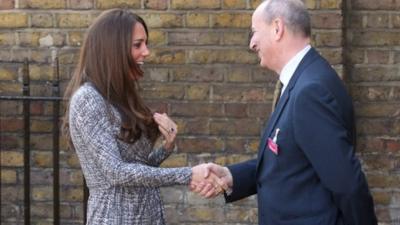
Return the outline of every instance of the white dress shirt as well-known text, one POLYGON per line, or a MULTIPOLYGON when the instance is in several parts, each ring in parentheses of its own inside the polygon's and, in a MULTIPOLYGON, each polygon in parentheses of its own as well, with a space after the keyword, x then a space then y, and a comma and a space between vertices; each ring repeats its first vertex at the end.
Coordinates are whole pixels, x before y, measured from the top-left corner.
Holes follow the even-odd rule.
POLYGON ((310 47, 312 46, 308 45, 299 52, 291 59, 289 61, 283 68, 280 74, 279 78, 283 86, 280 94, 282 95, 294 73, 301 61, 309 50, 312 48, 310 47))

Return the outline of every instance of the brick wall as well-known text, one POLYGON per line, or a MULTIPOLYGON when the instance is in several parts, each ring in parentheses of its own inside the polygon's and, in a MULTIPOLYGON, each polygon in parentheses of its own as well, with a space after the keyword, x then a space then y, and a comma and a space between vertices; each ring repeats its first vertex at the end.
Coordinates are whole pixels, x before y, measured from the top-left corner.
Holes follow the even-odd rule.
POLYGON ((372 190, 376 205, 376 209, 379 220, 382 224, 400 224, 400 129, 400 71, 399 67, 400 61, 400 2, 393 1, 352 0, 347 2, 347 15, 346 24, 347 32, 346 39, 348 46, 348 50, 345 55, 348 60, 346 66, 349 72, 348 81, 355 104, 358 130, 358 152, 363 160, 363 167, 367 173, 368 180, 372 190))
MULTIPOLYGON (((52 65, 54 56, 58 55, 61 65, 60 70, 64 85, 68 80, 77 60, 77 53, 87 27, 102 10, 114 7, 129 7, 142 16, 150 27, 150 45, 152 53, 145 68, 146 72, 142 84, 143 94, 154 109, 165 108, 179 124, 179 150, 164 163, 166 167, 195 165, 201 162, 213 161, 222 164, 229 164, 255 157, 263 121, 268 118, 276 76, 272 73, 259 68, 256 55, 248 51, 248 36, 252 11, 262 0, 41 0, 0 0, 0 95, 20 95, 22 85, 22 61, 26 56, 31 62, 32 95, 51 95, 51 85, 45 81, 52 78, 52 65)), ((313 44, 346 80, 356 102, 359 132, 359 153, 377 204, 377 211, 382 225, 393 224, 400 217, 399 106, 400 16, 398 12, 400 5, 396 1, 350 0, 304 0, 312 13, 313 44)), ((23 217, 22 201, 23 197, 22 104, 4 100, 0 103, 1 133, 1 224, 21 224, 23 217)), ((254 197, 226 206, 222 199, 204 200, 188 192, 186 187, 171 187, 163 189, 168 224, 257 224, 257 209, 254 197)), ((33 118, 31 125, 32 171, 32 224, 52 224, 52 201, 51 107, 51 103, 35 102, 31 107, 33 118)), ((61 162, 61 218, 63 224, 82 224, 82 177, 76 155, 62 142, 61 162)))

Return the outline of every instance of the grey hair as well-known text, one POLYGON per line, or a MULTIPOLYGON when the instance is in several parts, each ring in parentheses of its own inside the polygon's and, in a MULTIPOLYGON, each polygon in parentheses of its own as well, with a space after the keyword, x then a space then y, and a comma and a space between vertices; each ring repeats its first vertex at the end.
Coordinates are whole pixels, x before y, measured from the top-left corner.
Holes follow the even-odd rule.
POLYGON ((263 2, 265 4, 263 12, 265 20, 269 25, 274 19, 278 18, 282 18, 285 24, 289 29, 291 31, 296 34, 300 33, 307 37, 311 37, 311 27, 310 16, 304 4, 301 0, 267 0, 263 2))

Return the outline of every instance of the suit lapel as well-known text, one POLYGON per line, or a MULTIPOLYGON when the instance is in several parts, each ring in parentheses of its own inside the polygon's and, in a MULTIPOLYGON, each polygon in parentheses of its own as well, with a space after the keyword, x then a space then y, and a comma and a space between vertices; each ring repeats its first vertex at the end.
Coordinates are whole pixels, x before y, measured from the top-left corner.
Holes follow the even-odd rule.
POLYGON ((267 146, 268 137, 269 137, 274 129, 276 124, 280 117, 290 97, 290 93, 303 71, 310 63, 314 61, 315 57, 319 55, 314 48, 311 48, 307 54, 304 57, 295 71, 294 74, 290 80, 288 85, 281 97, 265 128, 259 147, 257 165, 257 171, 262 160, 263 155, 267 146))

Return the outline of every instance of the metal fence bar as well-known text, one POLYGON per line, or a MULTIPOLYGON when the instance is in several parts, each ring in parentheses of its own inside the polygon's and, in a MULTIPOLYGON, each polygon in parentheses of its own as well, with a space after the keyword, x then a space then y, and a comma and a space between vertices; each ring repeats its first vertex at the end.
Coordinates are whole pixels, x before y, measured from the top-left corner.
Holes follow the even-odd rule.
POLYGON ((0 100, 22 100, 39 101, 58 101, 65 100, 61 97, 53 97, 35 96, 0 96, 0 100))
MULTIPOLYGON (((60 101, 54 101, 53 104, 53 196, 53 207, 54 207, 53 211, 54 217, 53 219, 54 225, 60 225, 60 193, 59 170, 59 119, 60 105, 60 101)), ((58 59, 56 57, 54 66, 52 86, 52 91, 53 97, 59 97, 60 93, 59 80, 59 68, 58 59)))
POLYGON ((84 224, 86 224, 87 220, 87 204, 89 196, 89 190, 87 186, 86 181, 87 180, 83 179, 83 183, 84 191, 83 201, 84 215, 83 214, 84 218, 84 224))
MULTIPOLYGON (((24 99, 23 102, 24 127, 24 225, 30 225, 30 209, 31 203, 30 205, 31 200, 30 191, 30 99, 24 99)), ((23 96, 30 96, 30 91, 29 82, 30 84, 29 75, 29 64, 26 58, 24 62, 23 73, 23 96)))
MULTIPOLYGON (((53 65, 52 94, 52 96, 30 96, 30 90, 29 63, 27 59, 24 60, 23 65, 23 92, 21 96, 0 96, 0 100, 10 101, 11 100, 23 102, 23 107, 24 129, 23 133, 24 137, 24 146, 23 144, 24 155, 24 225, 31 225, 31 189, 30 185, 31 181, 30 142, 30 137, 31 133, 30 128, 30 106, 32 101, 48 101, 53 102, 53 113, 52 117, 53 123, 53 171, 53 216, 54 218, 53 223, 56 225, 60 225, 60 166, 59 162, 60 144, 60 139, 59 120, 61 101, 67 100, 60 96, 60 87, 59 64, 57 56, 53 65)), ((87 210, 87 202, 89 195, 89 191, 87 187, 85 179, 83 179, 83 195, 84 224, 86 224, 87 218, 86 214, 87 210)))

